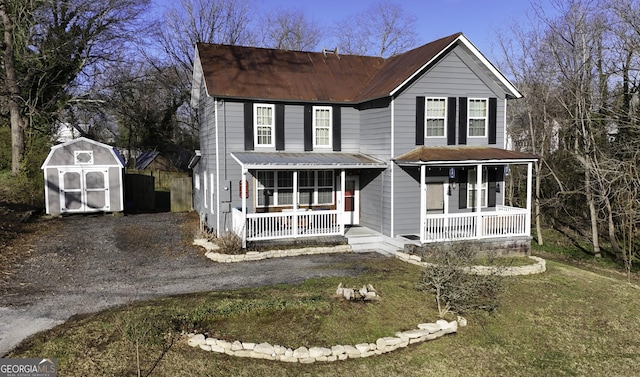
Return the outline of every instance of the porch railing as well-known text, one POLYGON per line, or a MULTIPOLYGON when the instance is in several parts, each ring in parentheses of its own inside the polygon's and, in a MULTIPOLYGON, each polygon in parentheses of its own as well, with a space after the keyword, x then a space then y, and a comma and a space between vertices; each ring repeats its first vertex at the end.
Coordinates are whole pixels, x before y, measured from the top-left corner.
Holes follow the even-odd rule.
POLYGON ((498 206, 495 211, 485 212, 481 212, 479 217, 477 213, 444 214, 426 215, 424 219, 424 223, 421 229, 421 242, 433 242, 476 239, 515 236, 526 236, 530 234, 526 227, 526 218, 528 214, 528 210, 519 208, 503 206, 498 206))
POLYGON ((242 236, 243 225, 246 230, 246 240, 250 241, 301 237, 338 235, 342 235, 341 218, 341 212, 336 210, 324 210, 291 212, 251 213, 246 215, 246 224, 242 224, 244 218, 240 210, 234 209, 233 219, 235 232, 242 236))

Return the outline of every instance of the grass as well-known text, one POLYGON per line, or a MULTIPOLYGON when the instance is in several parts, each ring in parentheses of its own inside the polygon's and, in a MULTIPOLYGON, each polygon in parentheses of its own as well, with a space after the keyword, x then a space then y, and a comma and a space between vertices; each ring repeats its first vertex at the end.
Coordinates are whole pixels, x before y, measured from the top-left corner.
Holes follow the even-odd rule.
POLYGON ((250 375, 291 376, 353 376, 357 375, 378 376, 403 375, 416 376, 634 376, 640 363, 640 322, 636 320, 640 307, 640 289, 625 282, 623 277, 615 278, 560 262, 549 261, 545 274, 508 279, 501 306, 495 314, 479 313, 468 316, 469 326, 452 335, 382 356, 329 364, 300 365, 229 357, 188 347, 184 339, 173 335, 178 330, 195 329, 216 337, 260 342, 265 341, 290 347, 358 343, 375 339, 437 318, 432 298, 414 289, 420 272, 416 267, 392 259, 361 266, 365 273, 354 279, 325 278, 309 280, 299 286, 282 285, 258 289, 208 293, 169 298, 128 306, 73 320, 59 327, 31 338, 8 357, 58 357, 60 376, 101 375, 136 375, 135 351, 136 340, 140 348, 142 372, 149 371, 156 360, 160 360, 151 375, 160 376, 250 375), (373 303, 347 303, 333 297, 339 281, 348 287, 371 283, 378 289, 383 300, 373 303))

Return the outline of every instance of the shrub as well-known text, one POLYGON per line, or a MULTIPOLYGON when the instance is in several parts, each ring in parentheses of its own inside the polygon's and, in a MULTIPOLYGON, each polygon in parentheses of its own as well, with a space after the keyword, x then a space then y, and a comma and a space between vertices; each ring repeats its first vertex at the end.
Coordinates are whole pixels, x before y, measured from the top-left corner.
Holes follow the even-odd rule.
POLYGON ((217 238, 216 242, 220 248, 219 252, 223 254, 231 254, 233 255, 238 254, 242 254, 246 251, 242 247, 242 238, 236 234, 232 232, 228 232, 223 235, 217 238))
POLYGON ((475 310, 481 310, 494 311, 498 306, 498 295, 502 289, 502 278, 496 273, 489 275, 476 275, 465 272, 464 267, 472 265, 472 261, 476 258, 476 253, 462 245, 452 246, 445 245, 435 251, 432 256, 433 263, 423 269, 418 287, 423 290, 434 294, 439 314, 442 317, 451 312, 462 314, 475 310))

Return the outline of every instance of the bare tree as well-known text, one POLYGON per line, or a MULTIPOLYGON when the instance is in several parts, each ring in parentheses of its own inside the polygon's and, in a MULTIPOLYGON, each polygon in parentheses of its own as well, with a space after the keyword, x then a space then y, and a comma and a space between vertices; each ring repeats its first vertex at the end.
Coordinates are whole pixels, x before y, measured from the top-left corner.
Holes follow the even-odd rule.
POLYGON ((303 12, 296 10, 284 10, 280 9, 273 12, 267 17, 267 21, 263 31, 264 35, 262 44, 266 47, 289 50, 308 51, 315 49, 322 38, 323 33, 321 28, 317 22, 307 18, 303 12))
POLYGON ((2 86, 9 90, 0 94, 6 98, 3 102, 8 104, 12 128, 12 171, 14 175, 20 171, 25 152, 25 130, 29 129, 50 134, 52 125, 59 112, 72 100, 80 100, 82 96, 82 86, 87 85, 87 79, 101 63, 112 59, 116 51, 121 49, 126 38, 133 33, 132 24, 148 4, 148 0, 20 0, 10 1, 0 1, 0 9, 5 49, 3 56, 2 86))
POLYGON ((340 51, 350 54, 369 55, 384 57, 392 56, 405 51, 416 46, 417 42, 416 23, 416 17, 404 11, 400 3, 392 2, 376 1, 363 12, 345 18, 335 23, 334 32, 340 51))

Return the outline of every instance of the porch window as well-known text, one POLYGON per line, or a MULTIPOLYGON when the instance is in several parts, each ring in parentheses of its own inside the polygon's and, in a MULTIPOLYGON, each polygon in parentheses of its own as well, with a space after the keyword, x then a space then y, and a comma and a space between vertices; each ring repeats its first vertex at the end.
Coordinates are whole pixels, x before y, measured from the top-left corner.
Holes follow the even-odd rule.
POLYGON ((445 135, 446 104, 446 98, 426 98, 425 111, 425 133, 426 137, 444 137, 445 135))
POLYGON ((266 146, 270 147, 274 146, 274 129, 275 125, 274 120, 274 105, 264 104, 254 104, 254 114, 255 142, 257 146, 266 146))
MULTIPOLYGON (((256 171, 257 186, 257 207, 278 206, 289 206, 293 205, 293 171, 256 171)), ((333 204, 333 171, 305 171, 298 171, 298 203, 303 206, 333 204)))
POLYGON ((331 147, 332 108, 327 106, 313 106, 313 135, 314 147, 331 147))
POLYGON ((300 171, 298 174, 299 198, 299 204, 305 206, 329 204, 333 204, 333 180, 334 176, 333 171, 329 170, 324 171, 300 171))
MULTIPOLYGON (((468 208, 475 208, 476 204, 475 197, 476 199, 477 181, 476 169, 472 169, 468 171, 468 177, 467 198, 468 208)), ((487 170, 484 170, 482 176, 482 183, 480 188, 481 192, 481 207, 488 207, 487 198, 487 187, 488 189, 487 180, 488 182, 487 170)))
POLYGON ((469 117, 468 128, 468 133, 469 137, 482 137, 486 136, 487 118, 488 120, 487 111, 487 99, 469 99, 469 104, 468 113, 469 117))

